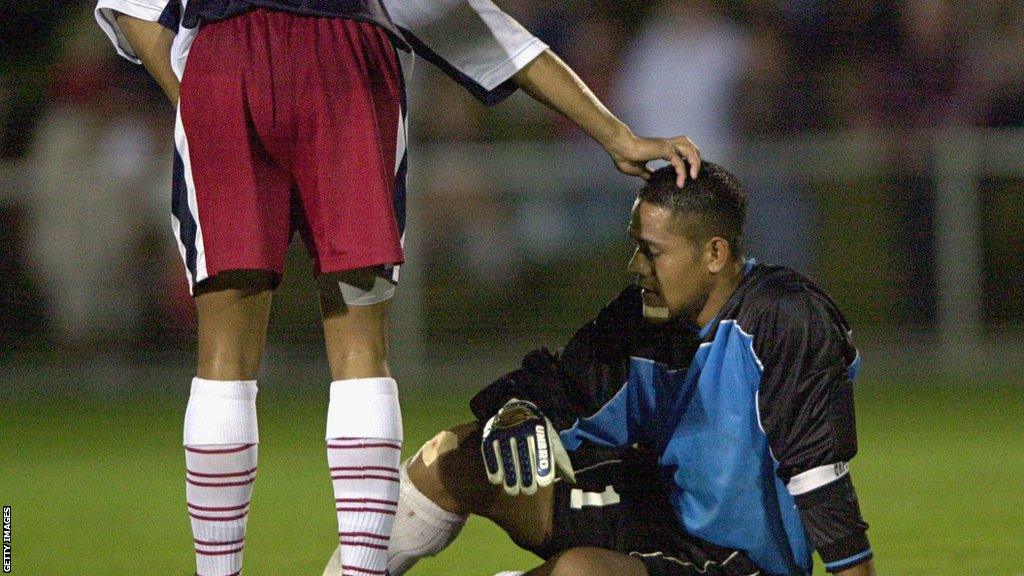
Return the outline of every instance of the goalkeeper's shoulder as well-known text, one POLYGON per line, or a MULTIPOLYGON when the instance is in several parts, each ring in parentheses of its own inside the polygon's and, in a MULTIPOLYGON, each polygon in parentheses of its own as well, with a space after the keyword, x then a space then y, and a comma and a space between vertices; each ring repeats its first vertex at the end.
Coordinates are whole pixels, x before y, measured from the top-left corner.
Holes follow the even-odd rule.
POLYGON ((520 368, 502 376, 486 387, 471 400, 470 406, 478 421, 483 423, 497 412, 509 399, 516 398, 529 401, 539 406, 558 429, 568 428, 577 418, 590 415, 601 407, 621 385, 621 375, 627 362, 633 339, 643 325, 639 290, 632 286, 624 290, 592 319, 580 328, 561 351, 553 352, 546 348, 535 349, 525 356, 520 368))

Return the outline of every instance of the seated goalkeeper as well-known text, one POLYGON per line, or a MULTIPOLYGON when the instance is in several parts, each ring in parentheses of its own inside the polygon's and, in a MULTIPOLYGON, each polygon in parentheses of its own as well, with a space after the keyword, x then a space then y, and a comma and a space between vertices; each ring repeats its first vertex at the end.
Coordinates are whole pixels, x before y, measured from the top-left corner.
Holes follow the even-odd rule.
POLYGON ((401 497, 390 546, 390 575, 401 575, 419 558, 437 553, 454 539, 469 513, 484 516, 499 524, 515 542, 546 560, 527 575, 645 576, 724 575, 810 575, 815 549, 830 572, 846 575, 873 575, 872 553, 847 463, 857 452, 852 386, 860 363, 848 326, 833 300, 811 281, 788 268, 755 263, 742 255, 746 198, 735 178, 720 166, 704 161, 697 177, 679 190, 672 166, 657 171, 639 192, 632 211, 628 234, 637 247, 627 267, 638 279, 574 336, 559 355, 540 348, 526 356, 521 368, 500 378, 473 398, 470 405, 479 421, 439 433, 402 467, 401 497))

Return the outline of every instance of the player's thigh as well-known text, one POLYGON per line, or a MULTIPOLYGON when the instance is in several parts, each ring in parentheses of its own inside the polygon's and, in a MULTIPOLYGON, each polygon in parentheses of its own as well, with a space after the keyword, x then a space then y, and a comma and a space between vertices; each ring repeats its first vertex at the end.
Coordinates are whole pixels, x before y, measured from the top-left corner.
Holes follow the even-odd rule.
POLYGON ((265 341, 273 290, 277 279, 273 273, 257 271, 228 271, 216 275, 200 283, 194 291, 198 318, 198 342, 199 360, 197 373, 199 377, 215 380, 248 380, 256 379, 265 341))
POLYGON ((541 566, 528 572, 526 576, 648 576, 648 570, 644 563, 638 559, 627 555, 599 548, 585 547, 571 549, 554 556, 541 566))
POLYGON ((373 267, 337 273, 322 274, 317 279, 327 354, 333 378, 342 379, 381 376, 388 375, 387 361, 388 353, 388 319, 395 286, 386 270, 380 267, 373 267))

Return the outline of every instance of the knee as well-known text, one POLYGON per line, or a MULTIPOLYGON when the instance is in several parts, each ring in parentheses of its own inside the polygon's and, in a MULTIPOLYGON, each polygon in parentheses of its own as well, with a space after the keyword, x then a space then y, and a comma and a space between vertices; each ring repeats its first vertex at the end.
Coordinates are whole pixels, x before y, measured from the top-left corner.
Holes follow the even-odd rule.
POLYGON ((558 555, 549 562, 550 571, 548 576, 578 576, 602 573, 602 568, 594 557, 587 548, 572 548, 558 555))
POLYGON ((547 576, 597 576, 609 574, 624 576, 635 574, 646 574, 646 569, 638 572, 632 564, 636 560, 601 549, 581 547, 567 550, 557 555, 546 563, 547 576))
MULTIPOLYGON (((333 378, 340 379, 383 376, 388 374, 387 362, 388 358, 388 316, 389 302, 383 302, 371 305, 356 305, 332 304, 322 299, 323 324, 328 357, 333 378)), ((342 297, 338 296, 339 303, 342 297)))
POLYGON ((446 510, 461 514, 478 513, 480 496, 486 489, 487 484, 478 453, 479 437, 479 427, 475 422, 444 430, 428 441, 410 461, 407 470, 409 478, 418 490, 446 510))
POLYGON ((199 332, 198 361, 198 376, 212 380, 251 380, 256 379, 261 363, 263 348, 263 332, 255 329, 250 332, 235 325, 224 324, 213 327, 207 324, 201 327, 199 332))

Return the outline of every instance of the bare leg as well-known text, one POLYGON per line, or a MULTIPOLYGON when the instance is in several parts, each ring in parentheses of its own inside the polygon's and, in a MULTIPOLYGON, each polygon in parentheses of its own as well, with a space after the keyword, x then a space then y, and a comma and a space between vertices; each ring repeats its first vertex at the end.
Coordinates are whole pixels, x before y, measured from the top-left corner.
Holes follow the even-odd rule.
POLYGON ((197 374, 200 378, 223 381, 242 380, 254 380, 258 373, 264 347, 272 297, 273 280, 268 273, 252 271, 222 272, 197 287, 195 300, 198 314, 198 363, 197 374))
POLYGON ((587 547, 570 549, 553 557, 542 565, 526 573, 526 576, 648 576, 648 572, 643 562, 636 558, 623 554, 598 548, 587 547))
POLYGON ((333 379, 327 418, 327 453, 337 510, 340 560, 345 574, 384 574, 388 558, 387 544, 390 540, 399 499, 402 428, 397 386, 389 374, 387 329, 392 285, 379 277, 379 270, 366 269, 322 276, 319 280, 320 297, 326 348, 333 379))
POLYGON ((271 276, 266 273, 249 271, 222 273, 201 284, 195 293, 199 320, 199 352, 197 376, 192 383, 184 425, 187 504, 195 542, 197 574, 219 574, 238 573, 242 568, 242 549, 246 530, 248 509, 257 468, 258 436, 256 417, 256 379, 263 350, 273 285, 271 276))
POLYGON ((371 268, 343 273, 320 276, 318 280, 326 348, 332 376, 336 380, 385 376, 390 376, 388 364, 388 316, 391 304, 390 299, 367 305, 351 305, 346 303, 338 286, 339 281, 354 286, 371 286, 377 271, 371 268))

